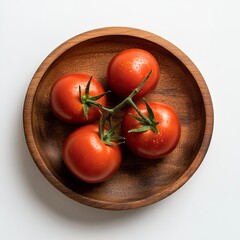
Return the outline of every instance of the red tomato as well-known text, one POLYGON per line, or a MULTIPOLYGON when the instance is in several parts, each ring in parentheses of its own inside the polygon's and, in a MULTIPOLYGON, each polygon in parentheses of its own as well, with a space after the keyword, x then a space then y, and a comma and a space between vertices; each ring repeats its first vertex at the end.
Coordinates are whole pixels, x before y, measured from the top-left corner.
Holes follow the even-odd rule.
POLYGON ((99 133, 98 124, 90 124, 81 127, 73 132, 68 137, 65 141, 63 147, 63 159, 65 164, 72 173, 81 180, 82 180, 88 183, 95 183, 102 182, 108 179, 114 175, 118 169, 121 163, 122 155, 121 150, 119 145, 110 146, 105 144, 101 139, 99 133))
POLYGON ((142 81, 148 74, 152 69, 152 72, 149 78, 137 95, 135 95, 134 99, 138 99, 142 97, 155 88, 159 80, 160 71, 158 63, 152 54, 142 49, 133 48, 131 49, 127 49, 121 52, 114 57, 111 61, 108 67, 107 76, 107 80, 110 87, 114 93, 123 98, 128 96, 142 81))
MULTIPOLYGON (((89 123, 98 120, 100 116, 100 113, 98 108, 94 106, 90 106, 88 110, 88 118, 85 117, 84 112, 83 105, 80 100, 79 86, 81 87, 81 91, 84 96, 86 88, 88 82, 91 76, 83 73, 72 73, 74 74, 69 74, 62 77, 53 84, 51 91, 50 97, 52 110, 55 115, 61 120, 68 123, 75 124, 89 123)), ((104 90, 100 82, 93 77, 89 89, 89 96, 95 96, 104 93, 104 90)), ((106 96, 104 96, 96 101, 106 107, 106 96)))
MULTIPOLYGON (((157 123, 156 127, 159 133, 157 133, 150 129, 144 132, 133 132, 129 133, 128 130, 139 128, 143 126, 142 124, 131 115, 139 116, 136 111, 132 107, 128 110, 124 116, 122 123, 122 133, 125 138, 126 143, 130 150, 136 155, 143 158, 152 159, 156 159, 160 158, 174 150, 178 143, 180 138, 181 130, 179 119, 175 111, 169 106, 165 104, 156 102, 150 102, 149 105, 154 113, 155 119, 157 123)), ((137 105, 137 106, 142 113, 146 116, 148 115, 147 109, 145 103, 141 103, 137 105)))

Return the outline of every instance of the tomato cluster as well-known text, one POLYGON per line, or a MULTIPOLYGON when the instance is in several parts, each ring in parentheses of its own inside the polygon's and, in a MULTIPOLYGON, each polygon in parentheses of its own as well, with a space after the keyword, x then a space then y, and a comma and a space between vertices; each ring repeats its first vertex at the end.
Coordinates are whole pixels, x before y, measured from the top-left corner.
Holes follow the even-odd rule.
POLYGON ((80 124, 81 126, 71 133, 63 143, 62 154, 63 160, 68 169, 79 179, 88 183, 96 183, 105 181, 114 175, 120 167, 122 160, 122 153, 119 143, 125 143, 130 150, 137 156, 147 159, 158 159, 173 151, 179 142, 181 131, 181 127, 179 119, 174 109, 168 105, 158 102, 147 102, 143 97, 155 88, 159 80, 160 74, 159 66, 157 61, 152 54, 142 49, 133 48, 124 50, 112 58, 108 66, 107 75, 107 82, 111 90, 123 100, 118 105, 111 109, 107 107, 107 102, 106 93, 100 82, 95 78, 84 73, 72 73, 64 76, 59 79, 53 84, 50 95, 51 105, 53 113, 61 120, 69 124, 80 124), (121 123, 121 136, 116 136, 116 126, 112 126, 111 120, 116 111, 117 111, 127 104, 131 106, 125 113, 121 123), (133 102, 142 98, 144 102, 133 102), (95 122, 100 119, 99 123, 95 122))

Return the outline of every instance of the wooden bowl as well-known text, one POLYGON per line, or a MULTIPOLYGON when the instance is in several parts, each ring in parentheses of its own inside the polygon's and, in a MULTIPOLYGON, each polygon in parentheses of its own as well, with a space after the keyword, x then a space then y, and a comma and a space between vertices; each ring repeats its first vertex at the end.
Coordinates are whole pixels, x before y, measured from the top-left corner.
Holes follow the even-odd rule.
MULTIPOLYGON (((81 203, 97 208, 117 210, 139 208, 156 202, 168 196, 178 189, 188 180, 201 164, 209 146, 213 129, 213 109, 210 95, 206 84, 200 72, 188 57, 174 45, 157 35, 141 30, 123 27, 109 27, 90 31, 76 36, 59 46, 45 59, 36 72, 29 86, 26 96, 23 115, 26 140, 31 154, 36 164, 45 177, 58 189, 67 196, 81 203), (129 152, 127 148, 123 146, 123 163, 115 176, 106 182, 98 184, 88 184, 76 179, 68 170, 62 161, 61 150, 63 142, 70 132, 79 127, 65 124, 57 119, 51 112, 49 96, 51 87, 58 78, 65 74, 75 72, 83 72, 94 76, 101 81, 107 89, 106 72, 108 64, 113 56, 122 50, 134 47, 145 49, 155 56, 161 69, 160 80, 155 90, 147 96, 147 100, 159 101, 169 104, 176 110, 180 118, 182 129, 181 139, 176 149, 166 157, 158 160, 147 160, 138 158, 129 152)), ((117 102, 115 98, 110 96, 110 103, 117 102)), ((119 112, 117 121, 119 121, 123 113, 119 112)))

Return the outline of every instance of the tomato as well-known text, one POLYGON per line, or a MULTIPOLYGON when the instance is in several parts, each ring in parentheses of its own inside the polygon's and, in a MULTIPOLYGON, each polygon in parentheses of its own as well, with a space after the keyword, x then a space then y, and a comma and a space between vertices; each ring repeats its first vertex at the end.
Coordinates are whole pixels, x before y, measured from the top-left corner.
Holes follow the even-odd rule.
POLYGON ((65 164, 70 171, 79 179, 88 183, 96 183, 105 181, 114 175, 118 169, 121 163, 122 155, 121 150, 119 145, 115 145, 111 146, 106 144, 102 141, 100 137, 98 124, 89 124, 81 127, 76 130, 69 135, 65 141, 63 145, 63 159, 65 164))
MULTIPOLYGON (((79 85, 81 89, 82 96, 84 96, 87 84, 91 77, 92 76, 82 73, 73 73, 64 76, 57 80, 53 85, 51 90, 50 97, 51 105, 53 113, 61 120, 68 123, 75 124, 80 124, 93 122, 99 119, 100 115, 99 109, 97 107, 93 106, 86 105, 87 111, 87 117, 85 116, 84 111, 84 104, 80 100, 80 92, 79 85)), ((89 93, 90 97, 99 95, 104 93, 104 89, 99 81, 93 77, 92 77, 89 89, 89 93)), ((104 106, 106 106, 106 96, 104 96, 97 100, 95 100, 99 103, 104 106)))
MULTIPOLYGON (((156 122, 156 126, 158 133, 154 132, 152 129, 142 132, 128 132, 129 130, 141 128, 143 125, 136 119, 131 115, 139 116, 134 108, 132 106, 125 114, 122 123, 121 127, 122 129, 122 133, 125 138, 126 143, 129 149, 135 154, 140 157, 148 159, 157 159, 162 157, 174 150, 178 143, 180 138, 181 132, 181 127, 179 119, 174 109, 168 105, 162 103, 156 102, 150 102, 149 105, 151 108, 155 118, 156 122)), ((137 106, 141 113, 147 116, 148 112, 145 104, 140 102, 137 106)))
POLYGON ((133 99, 138 99, 142 97, 155 88, 159 80, 160 74, 159 66, 157 61, 152 54, 142 49, 134 48, 130 48, 132 49, 127 49, 122 51, 115 56, 113 58, 110 62, 108 67, 107 74, 107 81, 112 91, 122 98, 127 97, 142 81, 149 73, 152 70, 150 77, 141 89, 139 93, 133 99))

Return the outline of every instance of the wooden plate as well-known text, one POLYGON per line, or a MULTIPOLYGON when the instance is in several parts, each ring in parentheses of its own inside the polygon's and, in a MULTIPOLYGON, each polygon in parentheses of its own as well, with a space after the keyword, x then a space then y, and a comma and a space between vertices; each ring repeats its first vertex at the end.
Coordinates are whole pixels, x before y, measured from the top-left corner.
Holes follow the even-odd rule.
MULTIPOLYGON (((213 109, 210 95, 206 84, 200 72, 188 57, 174 45, 159 36, 142 30, 122 27, 113 27, 94 30, 76 36, 59 46, 45 59, 36 72, 29 86, 26 96, 23 115, 26 140, 32 156, 36 164, 45 177, 58 189, 69 197, 84 204, 99 208, 117 210, 139 208, 156 202, 170 195, 185 183, 199 167, 207 151, 211 139, 213 128, 213 109), (62 123, 53 114, 50 107, 49 95, 52 84, 60 77, 65 74, 75 72, 84 72, 94 76, 102 82, 106 88, 106 69, 111 58, 121 50, 134 47, 143 48, 155 56, 159 64, 161 71, 160 81, 156 89, 148 95, 146 99, 164 102, 174 107, 180 118, 182 129, 180 142, 175 150, 167 156, 161 159, 153 161, 138 158, 131 154, 126 147, 123 147, 123 162, 119 171, 112 179, 100 184, 86 184, 72 176, 63 163, 61 155, 62 144, 69 133, 77 127, 62 123)), ((110 97, 110 101, 116 101, 116 99, 110 97)), ((120 120, 122 113, 117 114, 120 120)))

